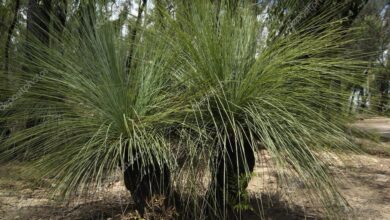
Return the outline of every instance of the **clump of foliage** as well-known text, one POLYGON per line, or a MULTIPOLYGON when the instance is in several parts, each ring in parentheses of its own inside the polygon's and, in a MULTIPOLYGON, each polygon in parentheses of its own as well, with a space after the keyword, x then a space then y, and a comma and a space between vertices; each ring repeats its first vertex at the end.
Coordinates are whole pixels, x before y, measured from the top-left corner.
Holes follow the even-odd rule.
POLYGON ((338 200, 339 196, 325 166, 315 152, 333 148, 341 148, 349 146, 342 128, 345 117, 343 104, 348 98, 347 83, 353 81, 354 74, 362 71, 362 66, 353 54, 346 52, 344 47, 348 41, 342 26, 335 23, 324 24, 301 29, 294 33, 280 37, 264 46, 261 40, 261 28, 264 24, 256 18, 255 10, 249 5, 241 5, 232 10, 229 4, 223 5, 217 10, 214 5, 203 2, 182 4, 183 11, 177 12, 170 23, 173 33, 173 46, 178 51, 177 66, 184 66, 177 70, 175 74, 180 83, 186 86, 186 91, 194 96, 192 100, 197 117, 210 136, 210 141, 207 145, 215 156, 210 158, 213 162, 211 168, 213 175, 210 190, 214 210, 222 211, 216 215, 223 215, 229 207, 227 201, 241 202, 237 193, 242 183, 238 177, 252 172, 254 164, 254 153, 263 147, 271 154, 281 180, 287 179, 284 170, 289 169, 303 181, 307 188, 312 189, 314 198, 325 202, 338 200))

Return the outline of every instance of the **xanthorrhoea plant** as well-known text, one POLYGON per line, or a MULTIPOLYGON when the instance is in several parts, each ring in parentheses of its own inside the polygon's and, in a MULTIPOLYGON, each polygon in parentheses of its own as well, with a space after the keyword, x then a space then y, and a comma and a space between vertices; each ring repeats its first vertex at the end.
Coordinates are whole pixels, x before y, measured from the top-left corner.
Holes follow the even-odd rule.
POLYGON ((345 51, 343 46, 348 42, 341 28, 335 23, 309 27, 279 38, 263 46, 262 23, 257 17, 252 7, 243 3, 231 10, 228 3, 216 6, 209 1, 193 1, 178 4, 174 16, 169 21, 168 41, 177 52, 177 66, 181 67, 175 73, 176 79, 184 85, 186 91, 194 96, 192 102, 196 117, 207 131, 212 141, 205 143, 213 156, 212 181, 209 192, 209 203, 216 215, 224 216, 228 209, 233 209, 242 203, 242 191, 246 188, 255 164, 254 152, 264 147, 269 153, 282 181, 286 179, 286 169, 291 170, 290 174, 297 175, 312 194, 314 200, 326 203, 330 201, 343 202, 326 167, 318 153, 333 148, 351 147, 342 130, 345 114, 339 108, 348 101, 341 86, 353 79, 353 74, 362 70, 361 62, 352 54, 345 51))
POLYGON ((87 10, 79 24, 69 24, 60 37, 52 35, 52 47, 30 42, 28 59, 21 58, 21 64, 25 67, 15 74, 21 87, 27 80, 32 85, 9 106, 15 111, 3 120, 15 122, 30 119, 37 121, 33 126, 16 132, 1 145, 1 159, 12 158, 27 153, 30 160, 34 161, 38 171, 53 178, 67 195, 77 190, 89 189, 101 185, 103 180, 121 165, 124 170, 125 183, 142 212, 145 200, 155 193, 168 194, 170 174, 169 168, 173 159, 169 157, 170 143, 169 137, 182 122, 187 109, 171 78, 171 54, 166 52, 166 44, 156 40, 152 30, 145 29, 137 40, 133 56, 134 65, 128 70, 126 63, 129 45, 126 40, 117 35, 112 24, 97 21, 87 10))

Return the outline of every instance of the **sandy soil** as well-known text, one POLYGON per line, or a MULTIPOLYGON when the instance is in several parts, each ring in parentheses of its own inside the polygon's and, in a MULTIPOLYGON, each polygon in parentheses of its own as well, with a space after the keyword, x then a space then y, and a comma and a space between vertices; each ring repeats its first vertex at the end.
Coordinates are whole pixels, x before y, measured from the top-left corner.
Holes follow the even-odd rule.
MULTIPOLYGON (((66 204, 60 200, 47 197, 47 189, 51 187, 49 183, 42 185, 27 174, 23 172, 23 164, 9 164, 0 167, 0 219, 30 219, 34 220, 45 219, 132 219, 128 211, 133 209, 129 193, 125 189, 119 178, 106 190, 87 197, 82 197, 66 204)), ((377 149, 366 154, 356 154, 348 155, 348 160, 338 161, 332 170, 340 181, 339 188, 342 194, 349 203, 352 209, 345 212, 343 219, 381 219, 385 220, 390 219, 390 156, 386 153, 390 143, 385 141, 378 143, 363 139, 356 139, 358 143, 368 149, 377 149)), ((293 202, 287 203, 285 197, 276 186, 276 177, 265 163, 268 158, 267 154, 263 151, 256 166, 255 174, 248 188, 254 210, 244 214, 243 219, 258 219, 262 217, 266 219, 322 219, 324 215, 303 196, 294 197, 293 202), (261 213, 259 204, 263 204, 265 208, 261 213)), ((365 129, 373 129, 390 139, 390 119, 380 118, 359 121, 356 126, 365 129)), ((296 184, 292 184, 290 191, 297 195, 301 195, 299 180, 296 180, 296 184)))

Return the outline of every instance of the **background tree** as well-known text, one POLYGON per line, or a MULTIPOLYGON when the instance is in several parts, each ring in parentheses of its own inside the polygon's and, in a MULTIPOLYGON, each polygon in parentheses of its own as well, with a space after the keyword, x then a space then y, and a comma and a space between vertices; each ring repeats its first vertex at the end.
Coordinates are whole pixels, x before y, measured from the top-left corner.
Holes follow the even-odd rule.
POLYGON ((367 62, 367 70, 361 76, 363 80, 361 83, 352 87, 351 103, 350 110, 356 113, 369 110, 375 112, 382 113, 386 111, 388 103, 388 85, 389 79, 387 67, 387 52, 389 47, 390 39, 389 12, 389 8, 388 1, 380 0, 376 1, 370 1, 366 6, 362 12, 357 18, 353 26, 357 30, 353 33, 356 40, 357 41, 349 46, 362 51, 363 57, 367 62))
POLYGON ((8 29, 7 38, 5 46, 5 50, 4 55, 5 53, 4 62, 4 66, 5 74, 8 74, 9 68, 9 52, 11 44, 11 40, 13 35, 16 24, 18 20, 18 16, 20 5, 20 0, 16 0, 14 4, 13 17, 12 21, 8 29))
POLYGON ((268 2, 268 8, 267 13, 269 13, 270 37, 272 39, 277 36, 287 34, 302 27, 304 28, 310 25, 316 25, 311 23, 315 17, 322 17, 322 19, 316 19, 317 24, 322 23, 326 23, 332 20, 338 20, 343 19, 343 26, 346 28, 350 27, 353 22, 367 3, 369 1, 367 0, 304 0, 300 1, 290 0, 284 1, 274 1, 268 2))

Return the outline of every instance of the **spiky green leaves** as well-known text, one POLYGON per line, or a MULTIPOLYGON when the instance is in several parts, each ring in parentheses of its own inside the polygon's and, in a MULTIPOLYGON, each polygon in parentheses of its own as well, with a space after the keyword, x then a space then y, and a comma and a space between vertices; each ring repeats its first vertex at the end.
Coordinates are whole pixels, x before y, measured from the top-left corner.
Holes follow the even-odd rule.
MULTIPOLYGON (((363 73, 364 64, 356 58, 356 54, 347 51, 344 46, 351 40, 346 37, 345 32, 337 23, 315 26, 278 38, 266 45, 262 45, 262 24, 248 5, 240 6, 233 12, 223 4, 217 11, 214 5, 199 1, 177 12, 170 22, 170 27, 174 29, 170 40, 178 54, 177 62, 182 68, 174 75, 185 86, 188 93, 194 94, 192 100, 196 115, 202 119, 203 127, 209 132, 211 141, 208 145, 214 152, 228 151, 232 144, 224 141, 227 136, 234 137, 232 142, 241 143, 249 141, 254 151, 262 146, 267 149, 282 180, 287 180, 285 170, 289 170, 288 175, 297 175, 312 194, 314 199, 326 203, 330 201, 342 202, 327 168, 317 153, 330 148, 348 148, 352 145, 346 140, 342 127, 346 116, 343 105, 347 103, 346 88, 354 79, 355 73, 363 73)), ((237 147, 243 147, 240 143, 232 145, 237 147)))
MULTIPOLYGON (((134 57, 136 64, 127 73, 126 62, 128 43, 114 33, 112 24, 100 24, 94 20, 83 24, 68 27, 60 37, 53 35, 54 46, 49 47, 36 43, 29 44, 29 60, 23 59, 24 68, 20 69, 18 85, 23 85, 24 79, 31 79, 34 75, 42 73, 42 77, 13 103, 11 115, 2 119, 22 126, 28 120, 34 120, 33 126, 13 132, 12 136, 2 144, 2 159, 20 157, 27 153, 29 158, 35 160, 40 172, 52 176, 66 186, 64 191, 71 192, 87 183, 99 183, 120 165, 124 165, 123 161, 132 161, 133 157, 142 157, 146 164, 154 160, 160 163, 168 163, 169 141, 167 137, 177 126, 183 122, 188 110, 180 96, 176 96, 176 87, 170 76, 172 68, 170 65, 172 57, 166 53, 166 45, 156 40, 152 30, 145 30, 135 48, 134 57), (83 27, 83 29, 73 29, 73 27, 83 27), (132 155, 135 150, 138 154, 132 155)), ((87 11, 85 16, 90 16, 87 11)))

